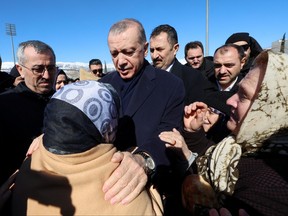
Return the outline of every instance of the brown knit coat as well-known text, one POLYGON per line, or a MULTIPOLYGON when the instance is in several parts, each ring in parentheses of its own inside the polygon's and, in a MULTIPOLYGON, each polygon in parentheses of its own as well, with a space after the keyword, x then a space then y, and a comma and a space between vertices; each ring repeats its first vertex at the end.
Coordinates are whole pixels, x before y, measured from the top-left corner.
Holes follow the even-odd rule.
POLYGON ((104 195, 102 188, 104 183, 119 164, 110 162, 112 155, 116 152, 116 148, 109 144, 101 144, 85 152, 76 154, 64 155, 57 155, 50 152, 45 149, 40 138, 40 147, 32 155, 32 157, 24 161, 17 178, 13 195, 12 204, 13 215, 50 215, 144 215, 162 215, 162 207, 161 203, 157 203, 151 196, 159 200, 159 195, 156 193, 151 194, 148 190, 141 192, 137 198, 131 203, 126 205, 118 204, 112 205, 107 201, 104 200, 104 195))

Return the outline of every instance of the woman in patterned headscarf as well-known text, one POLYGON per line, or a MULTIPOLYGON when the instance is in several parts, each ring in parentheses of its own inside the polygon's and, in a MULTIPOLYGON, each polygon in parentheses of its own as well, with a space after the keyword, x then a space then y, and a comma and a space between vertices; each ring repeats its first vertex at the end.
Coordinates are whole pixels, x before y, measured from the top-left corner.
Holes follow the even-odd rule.
MULTIPOLYGON (((287 170, 288 158, 288 60, 288 55, 281 53, 275 53, 271 51, 264 51, 255 59, 254 64, 246 76, 239 84, 239 91, 227 100, 227 104, 231 106, 231 111, 230 118, 227 124, 228 128, 232 131, 232 135, 224 139, 219 143, 208 148, 203 155, 197 158, 196 162, 198 169, 198 175, 191 175, 186 178, 183 185, 183 198, 185 207, 196 216, 200 205, 210 208, 216 208, 225 207, 232 211, 232 215, 238 215, 238 210, 242 208, 246 210, 249 215, 286 215, 288 211, 288 174, 287 170)), ((187 119, 185 126, 188 131, 193 131, 192 123, 188 124, 188 120, 193 120, 197 119, 197 115, 201 117, 201 110, 198 112, 188 113, 186 108, 184 123, 187 119)), ((203 147, 207 146, 207 140, 202 137, 200 141, 203 147)))
POLYGON ((117 167, 118 163, 111 162, 111 159, 116 150, 112 143, 115 138, 118 122, 118 115, 120 103, 118 95, 111 85, 102 83, 95 81, 81 81, 66 85, 54 94, 47 106, 45 112, 43 136, 39 137, 36 141, 39 147, 29 158, 25 160, 19 171, 15 184, 15 188, 12 195, 12 215, 126 215, 161 215, 160 210, 147 191, 143 191, 137 198, 127 205, 117 204, 113 205, 104 199, 104 194, 102 188, 105 181, 117 167))

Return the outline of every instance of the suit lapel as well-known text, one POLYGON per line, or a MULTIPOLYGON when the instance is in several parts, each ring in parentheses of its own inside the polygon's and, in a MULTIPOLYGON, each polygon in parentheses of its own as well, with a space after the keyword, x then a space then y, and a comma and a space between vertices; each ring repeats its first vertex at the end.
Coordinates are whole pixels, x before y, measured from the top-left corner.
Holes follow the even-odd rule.
POLYGON ((182 65, 175 57, 175 61, 170 71, 171 73, 181 78, 183 77, 182 74, 183 76, 182 69, 182 65))

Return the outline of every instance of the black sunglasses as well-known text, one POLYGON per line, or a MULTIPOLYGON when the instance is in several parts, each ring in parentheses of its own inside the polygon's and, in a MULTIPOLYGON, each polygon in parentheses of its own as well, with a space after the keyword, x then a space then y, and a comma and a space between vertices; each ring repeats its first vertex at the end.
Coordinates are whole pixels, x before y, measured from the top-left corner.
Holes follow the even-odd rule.
POLYGON ((244 44, 246 45, 241 45, 241 47, 245 50, 243 51, 247 51, 250 46, 249 44, 244 44))
POLYGON ((92 70, 92 72, 93 74, 97 74, 97 72, 102 73, 103 69, 94 69, 96 70, 92 70))

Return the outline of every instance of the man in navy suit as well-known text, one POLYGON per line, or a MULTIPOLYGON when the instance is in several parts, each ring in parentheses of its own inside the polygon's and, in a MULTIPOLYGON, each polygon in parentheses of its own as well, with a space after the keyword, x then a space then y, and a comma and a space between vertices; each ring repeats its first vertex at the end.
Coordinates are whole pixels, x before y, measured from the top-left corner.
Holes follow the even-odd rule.
POLYGON ((108 36, 108 45, 116 71, 108 74, 99 81, 109 83, 116 89, 121 99, 121 110, 117 136, 115 143, 120 152, 114 154, 113 161, 122 161, 120 165, 113 173, 103 186, 103 190, 105 194, 105 199, 113 203, 128 203, 137 196, 147 183, 148 179, 153 175, 152 181, 157 178, 158 173, 170 166, 170 161, 166 154, 166 150, 165 143, 160 140, 158 136, 162 131, 170 130, 181 127, 183 115, 185 91, 183 83, 178 77, 164 71, 151 66, 145 58, 148 52, 148 43, 146 40, 145 30, 140 22, 134 19, 124 19, 114 24, 110 29, 108 36), (139 148, 132 154, 126 150, 130 147, 135 147, 139 148))
MULTIPOLYGON (((193 68, 182 64, 177 60, 176 55, 179 49, 178 36, 175 28, 167 24, 163 24, 158 26, 154 28, 150 36, 150 53, 153 64, 154 67, 160 69, 164 70, 168 73, 180 78, 183 81, 185 89, 185 105, 188 105, 196 101, 203 101, 205 97, 206 90, 210 88, 210 84, 203 76, 200 72, 193 68)), ((165 183, 167 184, 165 192, 164 209, 166 216, 179 215, 184 215, 185 210, 183 209, 181 201, 181 194, 182 176, 177 174, 178 170, 173 169, 172 174, 167 179, 165 183)))
POLYGON ((182 64, 177 60, 176 55, 179 49, 178 36, 175 28, 167 24, 163 24, 158 26, 154 28, 150 36, 150 53, 153 64, 156 68, 159 68, 167 71, 177 76, 183 80, 186 94, 185 99, 185 106, 196 101, 201 101, 205 98, 206 91, 209 87, 209 84, 199 71, 191 67, 182 64))

